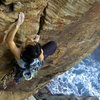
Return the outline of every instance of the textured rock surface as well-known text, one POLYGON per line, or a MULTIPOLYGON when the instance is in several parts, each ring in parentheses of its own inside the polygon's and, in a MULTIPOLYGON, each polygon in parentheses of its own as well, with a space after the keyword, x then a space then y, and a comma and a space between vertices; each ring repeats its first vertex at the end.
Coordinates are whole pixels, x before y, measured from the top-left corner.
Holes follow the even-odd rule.
MULTIPOLYGON (((4 0, 6 1, 0 0, 4 2, 0 6, 0 42, 2 42, 3 35, 6 34, 6 31, 11 23, 15 22, 18 17, 18 13, 22 11, 24 12, 26 16, 24 24, 22 25, 17 33, 16 38, 16 42, 19 46, 25 40, 27 36, 35 34, 39 32, 40 32, 41 36, 41 44, 43 44, 47 42, 47 41, 54 40, 58 43, 58 48, 56 52, 53 56, 48 58, 45 64, 43 69, 39 72, 39 76, 30 81, 25 81, 17 85, 12 82, 8 83, 8 85, 7 89, 3 90, 2 86, 0 86, 0 99, 2 100, 6 100, 6 98, 9 100, 22 100, 27 97, 33 93, 36 93, 39 89, 43 87, 54 77, 60 74, 61 74, 72 67, 76 64, 82 59, 87 56, 96 48, 100 41, 100 3, 97 3, 93 4, 96 0, 85 0, 81 0, 76 3, 73 3, 77 1, 75 0, 61 0, 63 1, 57 0, 53 0, 49 1, 43 0, 4 0), (43 30, 39 30, 43 28, 48 30, 43 30), (16 1, 21 1, 21 3, 15 2, 16 1), (74 8, 73 4, 77 4, 74 8), (76 10, 80 8, 81 5, 81 10, 76 10), (72 9, 76 9, 75 11, 72 9), (68 9, 66 7, 67 5, 68 9), (81 14, 78 13, 81 12, 81 14), (61 6, 64 5, 66 6, 61 6), (88 9, 91 8, 90 10, 88 9)), ((13 58, 10 52, 7 48, 5 44, 0 44, 0 78, 1 78, 9 71, 8 69, 12 67, 11 63, 12 63, 13 58)))
POLYGON ((46 10, 45 11, 46 16, 45 17, 45 22, 44 29, 63 29, 65 25, 71 24, 72 23, 80 19, 85 12, 89 10, 92 6, 93 3, 99 0, 50 0, 50 2, 48 2, 48 5, 46 10))
POLYGON ((45 88, 42 89, 36 94, 33 96, 37 99, 35 100, 99 100, 99 98, 98 97, 88 96, 90 95, 85 96, 87 95, 83 96, 79 96, 69 95, 58 94, 60 95, 52 95, 49 90, 45 87, 45 88))
POLYGON ((35 100, 37 99, 33 96, 31 96, 26 99, 24 100, 35 100))
MULTIPOLYGON (((28 98, 29 99, 25 99, 25 100, 31 100, 32 97, 34 98, 35 96, 36 100, 99 100, 99 98, 94 96, 84 95, 86 96, 81 96, 67 95, 60 94, 58 95, 52 95, 49 90, 45 87, 46 88, 41 89, 38 93, 33 96, 31 96, 30 99, 28 98)), ((34 99, 33 98, 33 100, 34 100, 34 99)))
MULTIPOLYGON (((98 100, 100 99, 96 97, 86 96, 81 97, 71 96, 48 96, 50 97, 46 97, 35 99, 38 100, 98 100)), ((30 100, 31 100, 31 99, 30 98, 30 100)))

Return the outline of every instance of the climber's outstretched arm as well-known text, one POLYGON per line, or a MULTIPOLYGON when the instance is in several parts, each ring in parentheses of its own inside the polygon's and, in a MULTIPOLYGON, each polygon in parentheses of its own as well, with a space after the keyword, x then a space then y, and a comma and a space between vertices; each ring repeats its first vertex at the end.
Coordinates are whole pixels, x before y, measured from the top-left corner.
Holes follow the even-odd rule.
POLYGON ((15 38, 16 33, 18 30, 21 24, 23 23, 24 19, 24 15, 25 14, 21 13, 20 12, 18 22, 14 24, 12 28, 9 32, 5 40, 6 42, 6 43, 11 51, 14 55, 16 59, 20 59, 20 54, 21 50, 17 47, 14 41, 14 36, 15 38))
POLYGON ((7 45, 8 45, 8 47, 14 55, 17 60, 20 56, 19 57, 20 53, 20 49, 18 48, 17 47, 14 41, 14 39, 15 35, 18 30, 19 27, 16 27, 16 25, 14 25, 8 34, 5 40, 7 45))

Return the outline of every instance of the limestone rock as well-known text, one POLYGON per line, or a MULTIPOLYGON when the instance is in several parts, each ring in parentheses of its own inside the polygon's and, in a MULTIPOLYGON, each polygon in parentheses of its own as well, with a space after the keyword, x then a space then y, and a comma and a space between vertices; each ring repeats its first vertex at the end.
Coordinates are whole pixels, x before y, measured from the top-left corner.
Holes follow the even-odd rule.
POLYGON ((45 11, 46 16, 45 17, 45 22, 44 29, 52 29, 50 30, 54 29, 61 30, 65 27, 64 26, 72 23, 80 19, 84 14, 86 12, 92 7, 93 3, 94 3, 99 0, 50 0, 48 3, 47 9, 45 11))
MULTIPOLYGON (((51 40, 53 40, 57 42, 58 48, 54 55, 48 58, 46 61, 44 66, 37 77, 30 81, 23 81, 22 83, 18 84, 14 84, 14 82, 8 82, 7 84, 7 88, 4 90, 1 85, 0 88, 0 99, 3 100, 22 100, 28 97, 32 94, 35 94, 40 89, 46 85, 51 79, 63 73, 78 63, 85 57, 89 55, 97 46, 100 42, 100 4, 99 2, 95 3, 97 0, 66 0, 4 0, 0 0, 4 2, 0 5, 0 43, 2 43, 3 37, 6 32, 5 32, 11 24, 15 22, 18 18, 18 13, 20 12, 24 12, 25 14, 25 21, 17 33, 15 41, 18 46, 22 45, 27 36, 33 35, 39 33, 41 34, 41 44, 43 44, 51 40)), ((13 66, 12 65, 13 60, 13 56, 5 44, 0 44, 0 79, 7 73, 8 73, 13 66)))
POLYGON ((42 89, 36 94, 33 96, 37 99, 35 100, 99 100, 99 98, 98 97, 86 95, 82 96, 66 95, 60 94, 56 95, 58 94, 55 95, 51 94, 49 90, 45 87, 45 88, 42 89))
MULTIPOLYGON (((100 99, 96 97, 86 96, 79 97, 75 96, 48 96, 50 97, 39 98, 36 100, 98 100, 100 99)), ((30 98, 30 100, 31 100, 31 99, 30 98)))

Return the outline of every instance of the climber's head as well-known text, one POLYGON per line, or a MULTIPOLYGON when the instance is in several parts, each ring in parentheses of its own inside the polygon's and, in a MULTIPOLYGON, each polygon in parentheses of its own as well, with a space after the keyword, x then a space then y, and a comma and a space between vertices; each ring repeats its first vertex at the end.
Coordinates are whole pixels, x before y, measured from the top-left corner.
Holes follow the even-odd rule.
POLYGON ((41 53, 42 49, 40 44, 36 42, 35 42, 32 44, 26 45, 24 49, 23 51, 22 49, 21 58, 26 62, 31 63, 34 59, 39 57, 41 53))

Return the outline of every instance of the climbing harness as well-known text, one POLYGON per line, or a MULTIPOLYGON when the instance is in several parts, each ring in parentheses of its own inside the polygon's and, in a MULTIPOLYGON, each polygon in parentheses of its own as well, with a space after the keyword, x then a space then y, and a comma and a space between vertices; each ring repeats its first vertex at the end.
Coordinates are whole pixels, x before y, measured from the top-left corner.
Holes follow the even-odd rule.
POLYGON ((20 59, 17 61, 18 67, 15 69, 15 72, 17 72, 18 73, 18 75, 16 74, 16 77, 15 78, 16 81, 20 80, 19 81, 23 79, 25 80, 31 80, 33 77, 37 76, 37 73, 39 69, 41 69, 43 62, 41 62, 36 57, 32 63, 27 65, 27 63, 22 60, 22 59, 20 59), (19 80, 19 79, 21 79, 19 80))
POLYGON ((1 87, 0 88, 6 89, 9 84, 7 83, 11 82, 15 82, 16 84, 22 81, 23 80, 30 80, 36 76, 37 76, 37 73, 41 68, 44 62, 40 62, 37 58, 35 59, 34 60, 27 68, 26 63, 25 63, 24 67, 22 67, 20 62, 19 61, 19 65, 17 61, 17 65, 14 66, 12 71, 11 71, 4 76, 2 78, 0 81, 0 85, 1 87))

